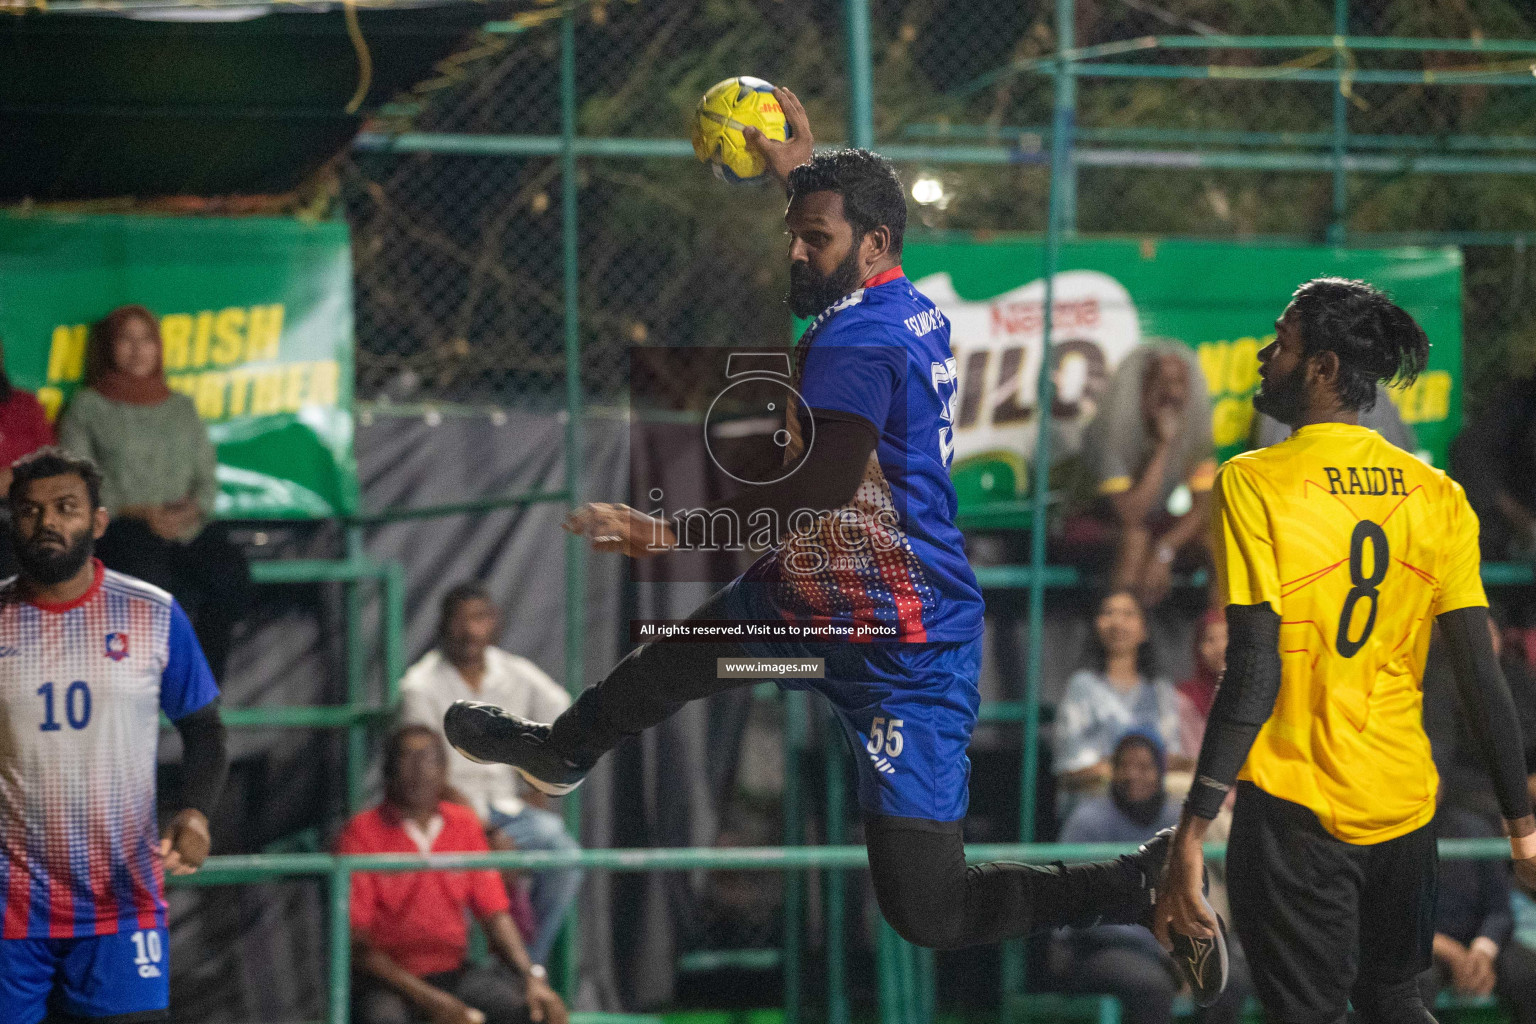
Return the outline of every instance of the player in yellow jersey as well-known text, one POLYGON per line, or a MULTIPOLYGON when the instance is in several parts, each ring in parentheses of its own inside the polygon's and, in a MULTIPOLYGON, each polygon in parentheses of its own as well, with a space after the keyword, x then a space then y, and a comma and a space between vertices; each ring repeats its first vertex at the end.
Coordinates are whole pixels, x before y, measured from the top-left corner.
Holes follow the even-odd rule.
POLYGON ((1514 706, 1491 645, 1479 568, 1477 521, 1458 484, 1357 424, 1381 383, 1410 383, 1428 359, 1428 340, 1409 314, 1364 282, 1327 278, 1302 284, 1278 321, 1276 340, 1259 353, 1262 383, 1254 407, 1294 428, 1287 441, 1230 459, 1216 480, 1213 525, 1217 581, 1229 628, 1227 671, 1210 716, 1191 792, 1178 827, 1154 917, 1156 931, 1211 936, 1221 927, 1200 895, 1203 835, 1235 781, 1238 792, 1227 858, 1231 910, 1268 1020, 1285 1024, 1342 1022, 1350 1002, 1362 1022, 1432 1022, 1414 984, 1415 976, 1430 966, 1437 860, 1432 827, 1438 779, 1421 721, 1421 679, 1434 624, 1450 651, 1466 714, 1490 766, 1521 880, 1536 883, 1536 839, 1514 706))

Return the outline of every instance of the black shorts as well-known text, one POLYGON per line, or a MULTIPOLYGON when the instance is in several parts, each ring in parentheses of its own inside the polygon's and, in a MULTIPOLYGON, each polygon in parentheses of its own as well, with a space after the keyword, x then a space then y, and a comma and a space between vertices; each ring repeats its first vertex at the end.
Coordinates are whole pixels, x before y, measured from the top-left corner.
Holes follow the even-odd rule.
POLYGON ((1432 824, 1375 846, 1348 844, 1328 834, 1312 811, 1243 782, 1239 786, 1227 856, 1227 878, 1234 926, 1243 945, 1256 991, 1269 1020, 1296 1024, 1342 1020, 1350 999, 1409 982, 1430 966, 1437 884, 1437 848, 1432 824))

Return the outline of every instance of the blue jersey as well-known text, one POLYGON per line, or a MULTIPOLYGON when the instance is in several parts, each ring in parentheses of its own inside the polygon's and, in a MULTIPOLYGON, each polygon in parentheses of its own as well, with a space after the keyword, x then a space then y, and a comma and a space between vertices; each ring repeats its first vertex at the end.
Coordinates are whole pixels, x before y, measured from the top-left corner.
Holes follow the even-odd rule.
MULTIPOLYGON (((821 314, 802 336, 797 353, 796 387, 807 407, 857 415, 875 426, 880 440, 850 503, 810 524, 792 524, 784 542, 749 568, 743 580, 760 584, 775 613, 789 621, 853 628, 852 639, 961 643, 982 634, 983 600, 954 521, 957 499, 948 471, 952 456, 957 367, 949 346, 950 325, 944 315, 895 268, 873 278, 821 314)), ((791 435, 799 435, 798 424, 790 417, 791 435)))

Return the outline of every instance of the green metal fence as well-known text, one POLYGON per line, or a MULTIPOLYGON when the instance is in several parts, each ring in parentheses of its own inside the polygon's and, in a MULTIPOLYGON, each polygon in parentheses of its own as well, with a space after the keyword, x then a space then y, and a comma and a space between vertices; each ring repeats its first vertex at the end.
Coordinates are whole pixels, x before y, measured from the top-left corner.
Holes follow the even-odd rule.
MULTIPOLYGON (((1146 215, 1121 229, 1369 244, 1442 241, 1496 247, 1525 280, 1524 248, 1536 234, 1536 206, 1498 200, 1536 169, 1531 61, 1536 25, 1510 3, 1472 3, 1435 19, 1393 0, 1297 2, 1285 17, 1266 5, 1166 3, 1148 31, 1107 39, 1104 13, 1061 0, 1027 13, 1022 5, 845 1, 836 13, 751 3, 706 6, 678 1, 634 5, 572 4, 552 34, 525 19, 488 25, 484 74, 427 99, 417 97, 359 140, 349 172, 360 235, 406 241, 423 260, 406 277, 417 311, 367 297, 400 281, 383 267, 389 245, 359 259, 365 322, 359 391, 373 395, 490 396, 535 404, 562 395, 567 416, 567 489, 547 500, 579 500, 578 429, 583 401, 622 402, 624 348, 657 340, 780 340, 788 322, 761 314, 771 303, 774 200, 746 189, 726 192, 700 174, 679 128, 694 97, 714 78, 751 69, 795 86, 807 100, 820 135, 876 148, 909 168, 939 168, 977 197, 940 217, 924 210, 914 229, 1042 229, 1045 337, 1051 337, 1052 283, 1063 239, 1109 224, 1145 188, 1255 192, 1249 222, 1146 215), (1421 205, 1403 212, 1417 181, 1477 200, 1459 217, 1421 205), (441 299, 445 267, 487 284, 441 299), (498 322, 487 297, 498 287, 517 314, 498 322), (708 44, 707 56, 690 64, 671 55, 708 44), (1459 117, 1444 113, 1448 92, 1467 108, 1459 117), (1509 214, 1494 224, 1481 209, 1492 204, 1509 214), (1092 39, 1080 46, 1078 27, 1088 17, 1092 39), (711 232, 710 218, 747 240, 711 232), (1477 177, 1479 191, 1443 182, 1477 177), (637 252, 653 256, 642 273, 632 265, 637 252), (1457 25, 1465 38, 1428 38, 1457 25)), ((1020 839, 1032 839, 1045 590, 1081 584, 1076 569, 1045 564, 1045 530, 1033 530, 1028 564, 981 569, 983 586, 1027 591, 1028 658, 1021 697, 984 715, 1022 724, 1020 839)), ((830 1020, 845 1021, 842 875, 829 876, 830 1020)), ((797 881, 787 888, 786 1007, 792 1022, 800 1004, 801 893, 797 881)), ((568 538, 567 682, 583 683, 579 638, 572 630, 583 581, 580 549, 568 538)), ((785 843, 795 844, 803 794, 792 772, 784 797, 785 843)), ((842 837, 841 774, 831 771, 825 801, 832 842, 842 837)), ((1489 583, 1530 584, 1530 566, 1488 567, 1489 583)), ((1006 989, 1022 990, 1022 951, 1014 945, 1006 959, 1006 989)), ((791 706, 788 745, 803 745, 804 707, 791 706)), ((1030 500, 1035 522, 1044 522, 1044 474, 1038 474, 1030 500)), ((1504 326, 1511 349, 1527 345, 1527 328, 1504 326)), ((1049 408, 1051 376, 1041 373, 1037 408, 1049 408)), ((1032 464, 1050 464, 1046 430, 1032 464)))
MULTIPOLYGON (((196 875, 168 877, 170 885, 192 887, 240 885, 309 876, 326 879, 328 915, 329 1024, 347 1024, 351 982, 349 908, 350 879, 355 871, 392 872, 486 868, 529 871, 569 867, 618 872, 713 870, 768 870, 792 872, 867 868, 867 853, 862 846, 821 846, 718 849, 681 848, 677 849, 499 852, 468 854, 335 856, 323 854, 225 856, 210 858, 196 875)), ((973 863, 1004 860, 1026 863, 1100 860, 1135 851, 1132 844, 975 844, 966 851, 973 863)), ((904 1007, 925 1002, 931 1007, 931 971, 918 971, 928 975, 929 996, 921 995, 922 980, 906 973, 901 954, 892 946, 881 959, 882 1020, 906 1019, 904 1007)), ((1500 839, 1440 840, 1440 856, 1444 859, 1501 859, 1509 856, 1508 842, 1500 839)), ((1225 856, 1224 845, 1207 847, 1207 860, 1220 862, 1225 856)))
MULTIPOLYGON (((434 82, 395 103, 357 142, 339 177, 358 255, 360 396, 396 402, 515 402, 564 414, 565 482, 561 489, 365 515, 352 523, 342 563, 258 566, 258 580, 341 579, 349 589, 348 704, 338 708, 232 710, 234 724, 338 726, 349 730, 349 805, 359 801, 369 722, 383 710, 365 699, 361 583, 384 580, 387 687, 399 679, 403 598, 398 569, 364 561, 361 528, 379 522, 582 499, 581 424, 585 405, 623 403, 626 348, 651 343, 781 343, 788 315, 770 315, 784 282, 772 193, 719 186, 694 166, 683 120, 699 92, 718 77, 752 71, 791 85, 808 101, 819 137, 877 148, 909 170, 942 173, 959 196, 951 208, 914 210, 913 231, 1030 230, 1044 233, 1045 339, 1051 338, 1051 288, 1063 238, 1103 230, 1362 244, 1467 244, 1469 327, 1495 339, 1500 353, 1536 351, 1536 278, 1524 255, 1536 232, 1536 208, 1526 176, 1536 170, 1535 33, 1530 11, 1500 0, 1430 3, 1300 0, 1285 7, 1169 0, 1110 17, 1097 5, 845 0, 840 6, 679 0, 616 4, 591 0, 494 23, 434 82)), ((792 766, 785 774, 783 851, 585 851, 570 862, 610 870, 792 868, 785 884, 784 991, 788 1024, 804 1002, 800 965, 805 925, 803 869, 827 870, 828 1021, 849 1020, 845 959, 846 871, 865 866, 860 848, 798 846, 809 795, 792 766)), ((1028 563, 977 570, 985 588, 1027 592, 1028 660, 1020 699, 983 708, 983 719, 1021 724, 1020 840, 1032 839, 1045 591, 1083 583, 1076 569, 1046 564, 1043 529, 1033 531, 1028 563)), ((334 1021, 346 1006, 344 880, 360 861, 304 856, 284 861, 218 858, 189 884, 221 884, 302 873, 331 879, 334 1021)), ((565 680, 574 691, 586 681, 582 642, 585 574, 581 544, 566 536, 565 680)), ((844 839, 842 773, 830 770, 824 798, 830 843, 844 839)), ((787 696, 785 745, 793 756, 808 742, 804 695, 787 696)), ((1484 567, 1489 584, 1531 585, 1530 565, 1484 567)), ((1023 990, 1022 950, 1014 944, 1004 961, 1007 993, 1023 990)), ((495 854, 483 863, 535 869, 550 855, 495 854)), ((1029 498, 1035 522, 1045 521, 1044 473, 1029 498)), ((1469 374, 1492 377, 1503 360, 1469 358, 1469 374)), ((971 850, 973 856, 1041 854, 1029 847, 971 850)), ((1037 408, 1049 408, 1051 377, 1041 373, 1037 408)), ((575 990, 576 957, 566 957, 565 992, 575 990)), ((1032 464, 1049 464, 1047 430, 1032 464)), ((932 999, 886 978, 903 998, 932 999)))

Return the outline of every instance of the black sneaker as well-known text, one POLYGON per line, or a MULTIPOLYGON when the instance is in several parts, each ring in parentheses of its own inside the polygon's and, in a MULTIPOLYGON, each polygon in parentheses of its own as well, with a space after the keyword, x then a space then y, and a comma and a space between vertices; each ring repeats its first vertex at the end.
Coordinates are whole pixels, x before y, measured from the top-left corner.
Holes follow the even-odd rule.
MULTIPOLYGON (((1190 989, 1193 1000, 1201 1007, 1209 1006, 1220 997, 1228 982, 1229 964, 1225 922, 1206 904, 1217 924, 1216 934, 1211 938, 1192 937, 1170 929, 1171 957, 1178 973, 1190 989)), ((1127 859, 1139 873, 1141 889, 1144 896, 1142 924, 1150 929, 1159 885, 1175 829, 1169 828, 1159 832, 1127 859)), ((1202 871, 1202 894, 1209 891, 1209 875, 1202 871)))
POLYGON ((501 763, 513 766, 530 786, 550 796, 562 796, 574 790, 585 777, 586 770, 573 764, 549 747, 550 726, 526 720, 489 703, 459 700, 452 704, 444 715, 443 726, 449 744, 463 756, 480 763, 501 763))

